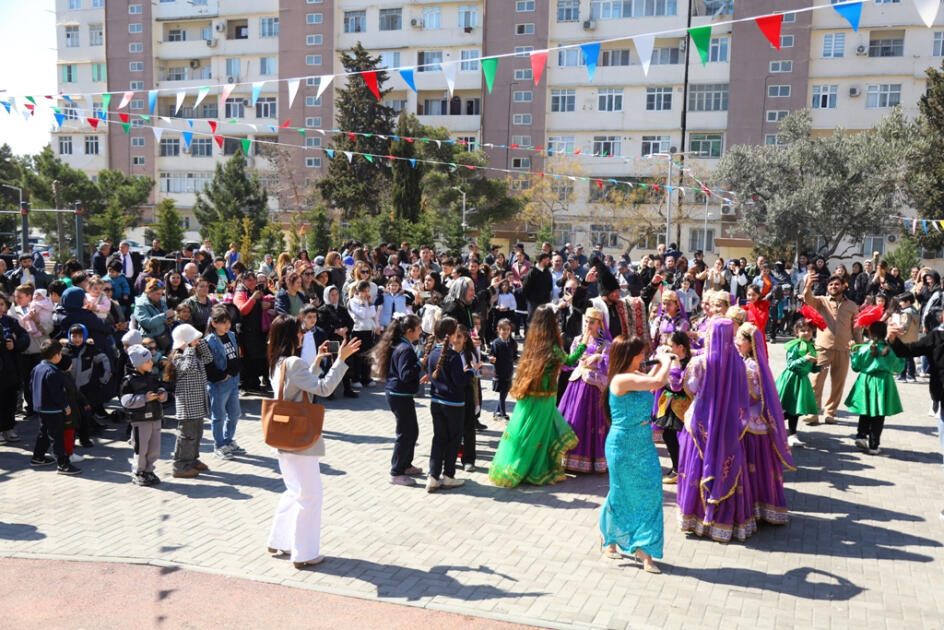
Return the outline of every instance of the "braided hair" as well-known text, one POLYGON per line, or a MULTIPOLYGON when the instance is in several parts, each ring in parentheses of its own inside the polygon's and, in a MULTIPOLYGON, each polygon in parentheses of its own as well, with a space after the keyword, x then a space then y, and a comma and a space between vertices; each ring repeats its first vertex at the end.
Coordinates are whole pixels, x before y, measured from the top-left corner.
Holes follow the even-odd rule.
POLYGON ((422 361, 423 368, 430 374, 432 378, 438 378, 439 370, 443 363, 450 349, 446 343, 446 339, 458 330, 458 323, 454 318, 448 317, 442 317, 435 326, 434 335, 429 336, 422 361), (443 349, 434 369, 430 372, 428 364, 430 352, 437 341, 442 342, 443 349))
POLYGON ((386 378, 392 353, 401 338, 405 336, 407 331, 416 329, 421 323, 420 318, 412 314, 397 313, 387 327, 381 339, 373 351, 374 359, 374 364, 378 378, 386 378))

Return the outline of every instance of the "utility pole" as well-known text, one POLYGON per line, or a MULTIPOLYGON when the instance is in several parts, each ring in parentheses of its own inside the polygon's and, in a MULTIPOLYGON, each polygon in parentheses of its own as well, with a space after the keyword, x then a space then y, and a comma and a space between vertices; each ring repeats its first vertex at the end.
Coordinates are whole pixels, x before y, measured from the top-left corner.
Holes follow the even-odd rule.
MULTIPOLYGON (((687 100, 690 64, 690 58, 691 38, 689 31, 692 25, 692 2, 689 0, 687 8, 687 22, 685 39, 683 89, 680 127, 681 125, 681 138, 679 148, 680 158, 680 164, 678 186, 682 188, 683 182, 686 145, 687 121, 687 100)), ((680 218, 683 216, 682 206, 684 202, 684 195, 679 192, 678 199, 678 214, 680 218)), ((668 247, 670 241, 667 234, 666 246, 668 247)), ((681 222, 678 226, 679 232, 681 229, 681 222)))
POLYGON ((81 201, 74 201, 74 215, 75 227, 74 231, 75 241, 75 256, 81 265, 85 266, 84 254, 83 221, 83 206, 81 201))
POLYGON ((23 189, 14 185, 0 183, 2 187, 18 191, 19 198, 18 200, 22 218, 21 252, 25 252, 28 247, 28 218, 29 204, 23 200, 23 189))
MULTIPOLYGON (((56 212, 57 238, 57 255, 60 257, 65 254, 65 231, 64 218, 62 212, 56 212)), ((57 179, 52 182, 53 197, 56 209, 59 210, 63 208, 62 195, 60 183, 57 179)))

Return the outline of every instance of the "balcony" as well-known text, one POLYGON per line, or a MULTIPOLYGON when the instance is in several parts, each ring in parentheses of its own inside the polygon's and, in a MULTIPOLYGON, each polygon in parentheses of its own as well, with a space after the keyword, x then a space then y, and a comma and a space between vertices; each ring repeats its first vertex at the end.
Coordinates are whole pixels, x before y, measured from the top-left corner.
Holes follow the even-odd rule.
POLYGON ((210 55, 216 54, 219 44, 218 40, 214 38, 209 40, 199 39, 184 41, 161 41, 156 44, 154 56, 158 59, 183 59, 204 58, 210 55))
POLYGON ((417 118, 422 125, 430 127, 443 127, 452 132, 478 132, 481 128, 481 117, 478 115, 418 115, 417 118))

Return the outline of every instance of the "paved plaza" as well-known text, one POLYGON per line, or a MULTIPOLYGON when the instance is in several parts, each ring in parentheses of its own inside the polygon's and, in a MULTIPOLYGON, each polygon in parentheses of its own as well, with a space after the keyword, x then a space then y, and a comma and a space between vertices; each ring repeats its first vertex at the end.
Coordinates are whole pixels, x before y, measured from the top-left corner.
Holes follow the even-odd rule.
MULTIPOLYGON (((129 484, 129 446, 120 439, 124 430, 107 430, 76 478, 57 475, 54 467, 34 471, 27 464, 36 422, 18 424, 24 441, 0 446, 0 559, 59 559, 146 564, 196 570, 217 575, 536 626, 567 628, 732 628, 944 628, 944 481, 935 420, 927 416, 927 381, 916 384, 899 386, 907 413, 887 420, 880 457, 860 453, 851 443, 856 419, 843 415, 839 425, 800 428, 808 447, 793 451, 799 470, 785 475, 791 520, 787 527, 764 527, 744 544, 724 544, 690 538, 677 531, 674 486, 665 491, 666 544, 662 575, 647 575, 633 561, 605 561, 599 554, 597 519, 607 488, 607 475, 578 476, 552 487, 495 488, 485 472, 504 427, 482 414, 490 430, 479 436, 480 458, 476 473, 458 473, 466 487, 428 495, 421 486, 406 488, 387 484, 394 423, 379 387, 366 390, 359 399, 329 401, 325 424, 327 455, 322 462, 325 495, 321 551, 329 558, 319 567, 297 572, 288 560, 270 557, 265 551, 268 529, 282 484, 274 455, 262 442, 258 419, 259 399, 247 398, 236 437, 249 454, 229 462, 211 458, 207 431, 202 449, 212 470, 191 481, 170 478, 174 420, 165 421, 158 488, 140 488, 129 484)), ((420 437, 416 462, 425 469, 432 434, 426 399, 419 399, 420 437)), ((162 597, 159 575, 143 582, 141 597, 145 605, 162 597)), ((240 606, 239 598, 221 588, 217 605, 240 606)), ((384 627, 383 618, 368 622, 362 618, 348 627, 384 627)), ((777 374, 783 362, 782 345, 771 346, 777 374)), ((86 580, 87 565, 75 565, 74 580, 86 580)), ((109 596, 91 584, 86 592, 89 598, 109 596)), ((486 409, 494 408, 493 393, 486 391, 486 409)), ((278 609, 273 610, 271 627, 280 627, 278 609)))

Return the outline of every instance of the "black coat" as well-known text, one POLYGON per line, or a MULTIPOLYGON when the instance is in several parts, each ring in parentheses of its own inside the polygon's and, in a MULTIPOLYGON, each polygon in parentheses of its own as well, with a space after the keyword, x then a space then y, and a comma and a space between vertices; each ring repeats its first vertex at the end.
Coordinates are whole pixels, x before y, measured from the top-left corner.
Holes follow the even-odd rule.
POLYGON ((96 251, 91 260, 92 266, 92 270, 101 277, 105 277, 107 274, 107 257, 100 251, 96 251))
MULTIPOLYGON (((132 278, 128 279, 129 287, 134 291, 135 283, 143 268, 143 262, 140 253, 132 251, 129 251, 129 255, 131 260, 132 272, 133 273, 132 278)), ((109 263, 116 260, 120 262, 124 265, 123 259, 119 250, 110 255, 107 262, 109 263)), ((122 271, 122 275, 124 275, 124 271, 122 271)))
POLYGON ((526 299, 529 304, 539 305, 549 303, 552 294, 553 284, 553 278, 548 268, 542 269, 535 266, 529 271, 524 280, 522 290, 526 299))
POLYGON ((450 300, 445 302, 442 308, 442 316, 455 318, 458 323, 467 326, 470 331, 473 327, 472 318, 473 305, 467 305, 459 300, 450 300))
POLYGON ((937 326, 928 334, 917 341, 910 343, 905 343, 896 337, 891 343, 892 349, 898 357, 918 357, 925 356, 929 358, 930 369, 929 388, 932 401, 941 401, 944 397, 944 330, 937 326))

